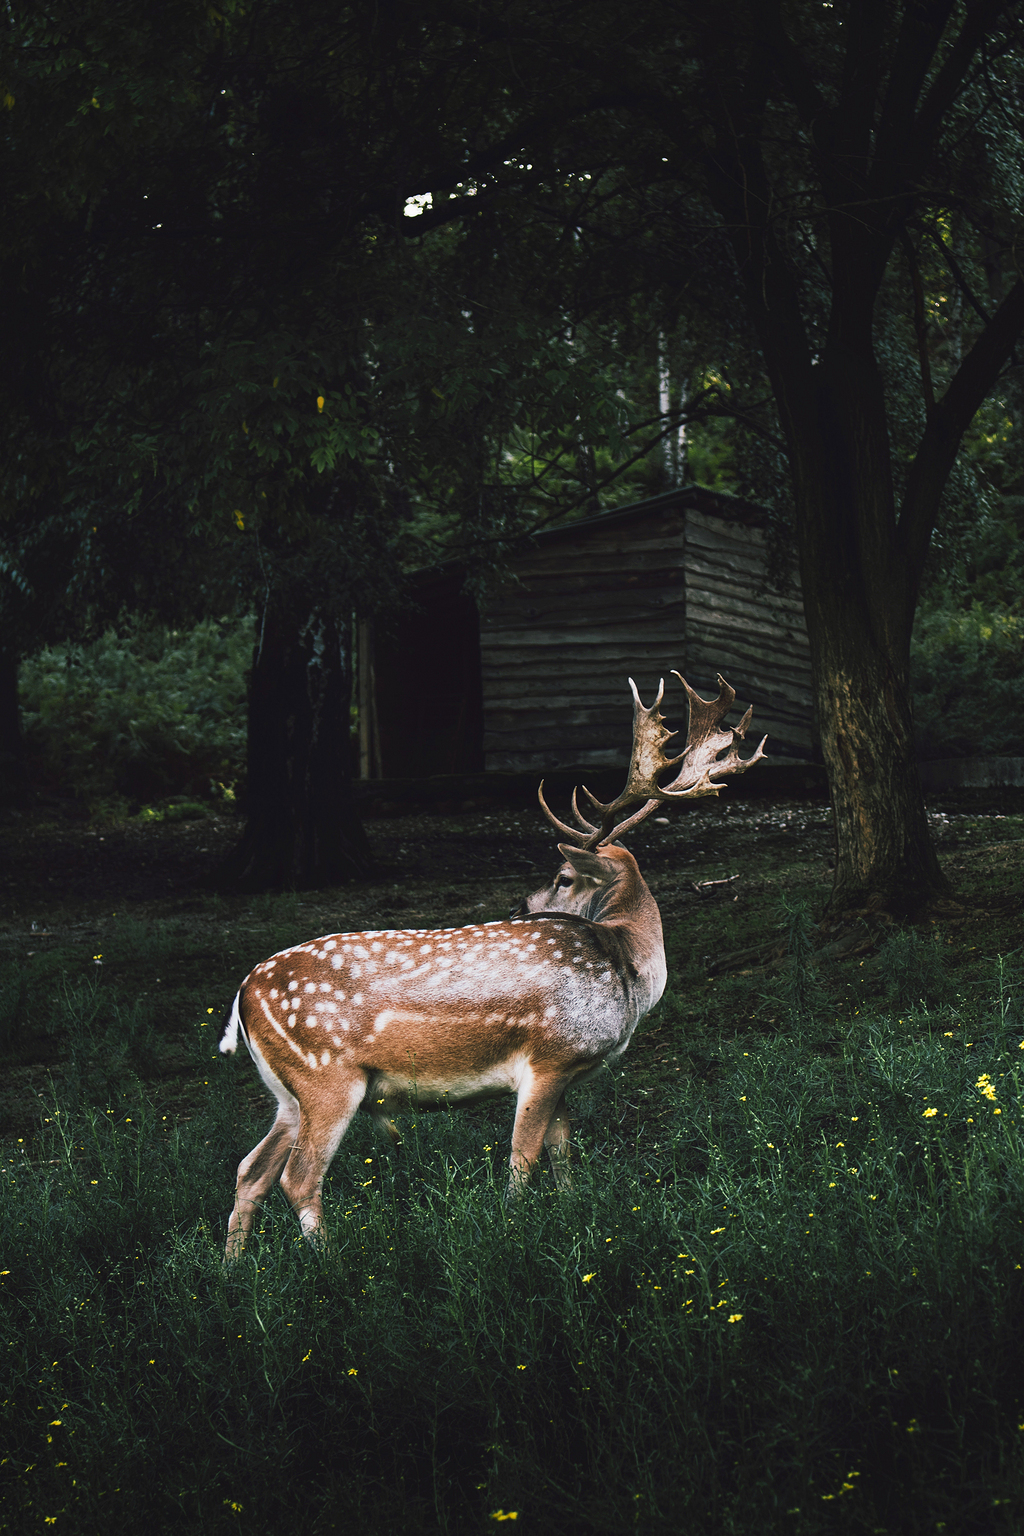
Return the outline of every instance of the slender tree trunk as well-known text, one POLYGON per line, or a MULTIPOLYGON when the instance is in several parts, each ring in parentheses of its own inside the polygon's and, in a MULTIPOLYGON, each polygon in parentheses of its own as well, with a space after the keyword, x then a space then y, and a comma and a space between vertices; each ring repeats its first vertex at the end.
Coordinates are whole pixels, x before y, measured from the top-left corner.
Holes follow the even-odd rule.
POLYGON ((23 798, 26 788, 23 738, 21 731, 18 695, 19 658, 14 652, 0 649, 0 803, 13 803, 23 798))
POLYGON ((317 610, 300 618, 270 612, 261 627, 250 681, 248 727, 247 826, 240 845, 224 864, 218 882, 246 889, 312 888, 366 877, 373 862, 352 795, 352 755, 349 724, 352 677, 348 624, 317 610))
MULTIPOLYGON (((736 200, 737 178, 719 184, 722 210, 731 220, 738 263, 748 285, 751 317, 758 330, 787 445, 794 488, 797 541, 819 729, 832 800, 838 863, 827 916, 836 920, 852 910, 881 909, 907 914, 950 892, 931 841, 913 745, 909 668, 910 637, 927 540, 911 550, 897 518, 884 391, 874 352, 872 321, 884 239, 844 226, 833 239, 833 293, 829 327, 820 361, 812 357, 799 304, 799 288, 770 225, 758 230, 746 222, 745 203, 736 200)), ((761 162, 750 167, 758 184, 758 207, 768 208, 771 201, 761 162)), ((928 534, 939 498, 936 490, 928 534)))

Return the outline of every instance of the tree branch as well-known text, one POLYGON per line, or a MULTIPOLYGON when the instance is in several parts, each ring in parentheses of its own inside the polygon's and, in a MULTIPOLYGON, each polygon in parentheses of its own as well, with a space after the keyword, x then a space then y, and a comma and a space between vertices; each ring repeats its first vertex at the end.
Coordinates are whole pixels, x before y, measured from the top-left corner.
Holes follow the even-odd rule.
POLYGON ((926 154, 945 116, 961 89, 978 47, 1001 13, 1009 9, 1008 0, 976 0, 975 4, 967 6, 964 23, 955 42, 928 91, 914 122, 915 157, 919 160, 922 150, 926 154))
POLYGON ((934 230, 918 221, 917 225, 938 248, 956 284, 983 324, 988 324, 991 318, 984 310, 975 296, 953 252, 942 240, 934 230))
POLYGON ((908 232, 904 228, 901 232, 901 243, 906 257, 914 298, 914 328, 916 336, 926 417, 930 417, 935 408, 935 398, 927 345, 927 326, 926 322, 923 285, 916 253, 908 232))
POLYGON ((815 83, 807 66, 798 49, 785 30, 777 2, 770 7, 766 4, 758 17, 760 35, 769 51, 772 61, 804 124, 810 127, 828 111, 828 104, 815 83))
POLYGON ((1024 330, 1024 281, 1019 279, 974 343, 929 418, 910 471, 898 521, 897 536, 906 553, 910 583, 916 593, 943 491, 965 432, 1024 330))
POLYGON ((905 176, 908 145, 906 141, 920 92, 953 8, 953 0, 924 0, 924 3, 905 5, 877 127, 871 180, 873 197, 886 196, 893 180, 902 181, 905 176))

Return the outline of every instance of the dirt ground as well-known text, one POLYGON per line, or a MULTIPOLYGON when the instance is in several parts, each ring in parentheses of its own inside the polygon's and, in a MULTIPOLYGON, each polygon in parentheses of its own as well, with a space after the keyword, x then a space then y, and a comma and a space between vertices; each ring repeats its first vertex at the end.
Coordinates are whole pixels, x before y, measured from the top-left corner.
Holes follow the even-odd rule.
MULTIPOLYGON (((36 930, 61 927, 121 909, 138 908, 154 916, 174 912, 203 897, 203 885, 240 834, 241 820, 214 815, 191 821, 90 823, 52 813, 0 812, 0 947, 36 930)), ((376 877, 360 886, 302 895, 301 902, 353 915, 345 924, 388 927, 412 924, 421 914, 428 923, 465 909, 467 922, 479 906, 516 900, 546 880, 558 861, 555 835, 537 810, 501 809, 485 813, 403 816, 368 821, 367 830, 377 863, 376 877)), ((826 897, 832 874, 831 810, 821 800, 733 801, 722 799, 672 809, 671 817, 650 820, 628 840, 650 885, 668 910, 698 900, 693 884, 739 874, 737 895, 750 896, 762 882, 791 869, 826 897)), ((929 819, 942 859, 954 882, 971 871, 982 848, 1002 867, 997 849, 1005 844, 1006 896, 1019 892, 1019 837, 1024 798, 1018 791, 964 793, 932 802, 929 819)))

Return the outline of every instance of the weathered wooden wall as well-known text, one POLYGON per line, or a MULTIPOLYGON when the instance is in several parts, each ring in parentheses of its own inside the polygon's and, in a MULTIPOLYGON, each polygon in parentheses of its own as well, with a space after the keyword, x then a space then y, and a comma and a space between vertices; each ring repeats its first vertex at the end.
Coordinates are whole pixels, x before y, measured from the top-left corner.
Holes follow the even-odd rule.
POLYGON ((737 703, 755 706, 751 731, 757 739, 769 733, 769 752, 813 760, 818 754, 812 698, 810 655, 800 594, 795 574, 783 596, 767 583, 767 555, 764 535, 759 528, 690 507, 686 516, 686 675, 690 684, 711 697, 718 671, 737 689, 737 703))
POLYGON ((674 728, 686 727, 682 690, 669 673, 677 669, 706 696, 714 695, 719 670, 737 690, 738 705, 754 704, 757 736, 769 732, 774 753, 807 759, 816 756, 808 649, 800 599, 795 584, 781 597, 768 585, 765 544, 756 510, 695 489, 539 536, 532 550, 513 562, 513 578, 481 614, 481 657, 486 769, 550 771, 560 767, 617 766, 628 761, 632 712, 626 677, 633 676, 646 703, 652 701, 660 677, 666 677, 665 717, 674 728))
POLYGON ((737 712, 753 703, 755 740, 768 731, 773 758, 817 759, 807 638, 796 582, 781 597, 768 582, 763 513, 747 504, 695 487, 541 534, 512 564, 512 577, 479 614, 462 590, 463 573, 454 565, 414 577, 408 607, 388 625, 360 626, 359 699, 363 778, 394 777, 486 770, 548 773, 561 769, 620 767, 628 761, 632 715, 627 678, 632 675, 646 704, 653 701, 660 677, 666 678, 665 716, 671 728, 685 730, 685 694, 670 673, 677 669, 706 697, 714 697, 719 670, 737 691, 737 712))
POLYGON ((628 760, 631 728, 631 702, 626 679, 631 675, 648 701, 660 677, 683 665, 685 625, 684 516, 676 505, 641 514, 587 521, 566 532, 537 539, 534 549, 514 561, 514 579, 481 613, 481 663, 484 705, 484 754, 486 769, 547 770, 569 766, 612 766, 628 760))

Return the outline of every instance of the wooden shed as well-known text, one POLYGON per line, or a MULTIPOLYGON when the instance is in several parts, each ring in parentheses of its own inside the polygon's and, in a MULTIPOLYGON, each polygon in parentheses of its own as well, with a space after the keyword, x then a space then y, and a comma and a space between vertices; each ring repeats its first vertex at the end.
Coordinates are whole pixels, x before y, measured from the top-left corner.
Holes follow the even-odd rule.
POLYGON ((757 737, 768 731, 772 756, 817 760, 807 636, 795 574, 781 595, 768 580, 763 511, 747 503, 694 486, 541 533, 511 563, 509 579, 478 609, 462 591, 462 572, 453 566, 415 576, 408 607, 389 627, 361 625, 359 675, 362 778, 421 776, 438 773, 616 767, 629 761, 631 712, 627 677, 633 676, 645 702, 652 702, 661 676, 666 678, 665 714, 670 726, 685 728, 684 694, 670 672, 678 669, 704 696, 713 696, 719 670, 736 689, 738 707, 754 704, 757 737))

